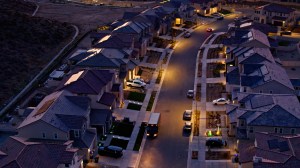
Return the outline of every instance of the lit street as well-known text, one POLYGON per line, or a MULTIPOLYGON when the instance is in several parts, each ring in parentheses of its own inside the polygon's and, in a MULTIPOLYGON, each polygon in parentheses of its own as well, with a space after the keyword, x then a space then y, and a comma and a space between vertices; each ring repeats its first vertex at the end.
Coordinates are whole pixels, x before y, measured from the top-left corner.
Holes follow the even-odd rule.
POLYGON ((186 93, 189 89, 193 89, 196 64, 196 59, 198 50, 204 41, 211 33, 205 31, 209 27, 214 28, 214 32, 221 31, 227 31, 227 26, 234 18, 233 14, 228 21, 227 17, 223 20, 208 25, 202 26, 192 33, 191 37, 180 41, 171 58, 156 106, 155 111, 161 113, 160 127, 157 139, 147 139, 139 166, 141 168, 155 168, 159 167, 168 168, 170 167, 175 168, 180 168, 187 167, 187 163, 189 139, 189 134, 183 132, 184 121, 182 120, 184 110, 192 108, 192 99, 186 98, 186 93))

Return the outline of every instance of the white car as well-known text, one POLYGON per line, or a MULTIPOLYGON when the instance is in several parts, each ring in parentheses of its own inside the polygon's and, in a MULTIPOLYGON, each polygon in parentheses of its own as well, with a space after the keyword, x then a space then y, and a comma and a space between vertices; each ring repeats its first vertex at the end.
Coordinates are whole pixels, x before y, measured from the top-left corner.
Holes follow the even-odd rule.
POLYGON ((188 131, 189 133, 192 129, 192 122, 188 121, 186 121, 184 127, 184 131, 188 131))
POLYGON ((183 119, 186 120, 190 121, 192 117, 192 110, 185 110, 183 114, 183 119))
POLYGON ((139 80, 131 80, 133 81, 128 81, 126 82, 127 86, 131 87, 135 87, 144 88, 146 87, 146 83, 142 82, 139 80))
POLYGON ((190 32, 186 32, 184 35, 184 38, 188 38, 191 37, 191 33, 190 32))
POLYGON ((136 78, 132 80, 138 80, 142 82, 146 82, 141 78, 136 78))
POLYGON ((230 103, 230 100, 226 100, 225 98, 218 98, 220 99, 216 99, 212 101, 214 105, 225 105, 230 103))
POLYGON ((194 96, 194 90, 188 90, 187 95, 188 98, 193 98, 194 96))

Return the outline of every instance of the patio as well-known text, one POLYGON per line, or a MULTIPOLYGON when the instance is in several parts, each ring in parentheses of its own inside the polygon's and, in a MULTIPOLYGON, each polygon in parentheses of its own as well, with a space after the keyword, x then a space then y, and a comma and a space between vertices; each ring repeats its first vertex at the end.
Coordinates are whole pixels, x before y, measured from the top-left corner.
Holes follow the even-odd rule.
POLYGON ((222 52, 222 48, 211 48, 208 50, 207 59, 212 59, 225 58, 225 54, 223 55, 219 54, 222 52))
POLYGON ((222 97, 222 93, 226 93, 225 87, 226 86, 221 83, 209 83, 208 82, 206 91, 207 93, 207 102, 212 102, 212 101, 221 97, 222 97))
POLYGON ((221 63, 208 63, 207 66, 207 78, 216 78, 221 77, 221 72, 224 71, 225 73, 225 64, 221 63))
POLYGON ((230 160, 231 158, 230 151, 206 151, 205 158, 207 160, 230 160))
POLYGON ((148 57, 146 61, 148 63, 154 64, 158 64, 159 61, 162 53, 161 52, 153 51, 149 50, 151 51, 148 50, 146 54, 148 57))

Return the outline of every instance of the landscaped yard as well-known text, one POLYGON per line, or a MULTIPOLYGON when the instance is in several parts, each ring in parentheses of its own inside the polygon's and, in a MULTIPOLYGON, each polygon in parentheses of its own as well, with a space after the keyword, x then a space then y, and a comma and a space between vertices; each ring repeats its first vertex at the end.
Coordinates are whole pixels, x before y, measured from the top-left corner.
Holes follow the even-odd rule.
POLYGON ((202 65, 201 61, 199 61, 198 66, 198 71, 197 75, 198 77, 202 77, 202 65))
POLYGON ((179 29, 176 29, 172 28, 169 35, 173 37, 176 37, 182 33, 183 31, 179 29))
POLYGON ((129 100, 141 102, 143 102, 146 95, 147 94, 135 92, 129 92, 129 94, 127 98, 129 100))
POLYGON ((156 80, 156 84, 159 84, 161 81, 162 75, 164 70, 160 70, 158 76, 156 80))
POLYGON ((186 21, 185 23, 184 21, 184 26, 181 28, 185 28, 188 29, 196 25, 196 23, 190 21, 186 21))
POLYGON ((129 103, 127 107, 127 109, 135 110, 139 111, 140 110, 142 106, 137 104, 129 103))
POLYGON ((172 40, 161 39, 161 38, 156 37, 154 38, 153 39, 153 43, 157 44, 155 46, 155 47, 160 48, 166 48, 168 44, 171 44, 172 42, 172 40))
POLYGON ((150 99, 148 103, 147 108, 146 110, 149 111, 151 111, 153 105, 156 95, 157 91, 152 91, 150 99))
POLYGON ((207 111, 206 114, 206 128, 217 128, 219 124, 220 127, 221 121, 221 114, 217 112, 213 112, 207 111))
POLYGON ((222 97, 222 93, 225 93, 226 91, 225 85, 224 85, 221 83, 207 83, 207 90, 206 88, 207 95, 206 93, 207 97, 207 102, 211 102, 216 99, 222 97))
POLYGON ((219 63, 208 63, 207 66, 207 78, 214 78, 221 77, 220 71, 222 70, 225 71, 225 64, 219 63))
POLYGON ((198 86, 197 87, 195 99, 198 101, 201 101, 201 84, 200 83, 196 85, 198 86))
POLYGON ((147 63, 156 64, 159 62, 160 57, 162 53, 161 52, 153 51, 147 51, 146 55, 148 56, 147 60, 146 61, 147 63))
POLYGON ((227 160, 231 159, 230 151, 206 151, 205 158, 207 160, 227 160))
POLYGON ((213 34, 207 39, 205 44, 208 44, 210 41, 215 35, 216 34, 213 34))
POLYGON ((140 128, 139 132, 137 136, 137 138, 135 142, 135 144, 133 150, 135 151, 139 151, 143 138, 143 136, 144 136, 147 124, 144 122, 142 122, 140 128))
POLYGON ((140 74, 137 75, 140 75, 141 78, 144 79, 145 82, 148 83, 149 83, 152 78, 153 74, 155 70, 154 68, 142 67, 140 67, 140 72, 141 70, 140 74))
MULTIPOLYGON (((219 53, 222 52, 222 48, 211 48, 208 50, 207 59, 215 59, 220 58, 220 57, 219 53)), ((224 55, 225 57, 225 54, 224 55)))
POLYGON ((121 147, 122 149, 126 149, 129 141, 127 140, 116 138, 112 138, 111 143, 110 141, 110 145, 115 146, 121 147))
POLYGON ((231 11, 224 9, 222 9, 218 12, 224 15, 226 15, 232 13, 231 11))
POLYGON ((227 38, 227 36, 223 34, 224 35, 220 35, 214 40, 213 44, 221 44, 223 40, 227 38))
POLYGON ((163 64, 166 64, 168 60, 169 54, 168 55, 167 53, 163 59, 163 64))
POLYGON ((117 122, 113 122, 112 126, 110 130, 110 134, 122 136, 126 137, 130 137, 132 133, 134 126, 134 124, 132 123, 119 122, 115 121, 117 122))

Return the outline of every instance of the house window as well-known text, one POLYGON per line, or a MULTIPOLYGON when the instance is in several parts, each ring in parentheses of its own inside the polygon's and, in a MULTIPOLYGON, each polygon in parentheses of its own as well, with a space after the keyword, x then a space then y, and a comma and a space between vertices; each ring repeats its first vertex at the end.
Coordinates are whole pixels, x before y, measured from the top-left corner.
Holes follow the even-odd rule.
POLYGON ((86 124, 83 124, 83 129, 82 134, 84 134, 86 130, 86 124))
POLYGON ((262 93, 262 90, 260 90, 259 93, 262 93))
POLYGON ((55 133, 54 136, 55 139, 57 139, 57 133, 55 133))
POLYGON ((69 164, 65 164, 65 167, 69 167, 69 164))
POLYGON ((240 108, 245 108, 245 103, 240 103, 240 108))
POLYGON ((279 130, 280 135, 281 134, 283 133, 283 129, 281 127, 279 130))
POLYGON ((250 127, 249 130, 250 133, 253 133, 253 127, 250 127))
POLYGON ((45 138, 46 138, 46 134, 44 133, 42 133, 42 137, 45 138))
POLYGON ((278 133, 278 128, 274 128, 274 132, 277 133, 278 133))
POLYGON ((240 125, 243 126, 245 125, 244 120, 240 120, 241 124, 240 122, 240 125))
POLYGON ((74 130, 74 135, 75 137, 79 137, 79 130, 74 130))
POLYGON ((271 94, 274 92, 271 90, 268 92, 271 94))
POLYGON ((291 134, 295 134, 295 129, 293 127, 291 130, 291 134))

